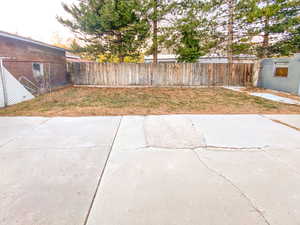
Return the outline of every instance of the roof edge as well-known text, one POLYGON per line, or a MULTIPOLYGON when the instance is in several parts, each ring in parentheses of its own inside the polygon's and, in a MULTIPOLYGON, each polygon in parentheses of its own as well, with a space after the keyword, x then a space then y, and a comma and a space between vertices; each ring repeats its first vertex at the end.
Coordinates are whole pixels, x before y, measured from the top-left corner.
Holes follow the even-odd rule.
POLYGON ((30 43, 33 44, 45 47, 54 49, 62 51, 68 51, 67 49, 58 47, 45 43, 28 38, 27 38, 17 35, 2 31, 0 31, 0 36, 3 37, 9 38, 30 43))

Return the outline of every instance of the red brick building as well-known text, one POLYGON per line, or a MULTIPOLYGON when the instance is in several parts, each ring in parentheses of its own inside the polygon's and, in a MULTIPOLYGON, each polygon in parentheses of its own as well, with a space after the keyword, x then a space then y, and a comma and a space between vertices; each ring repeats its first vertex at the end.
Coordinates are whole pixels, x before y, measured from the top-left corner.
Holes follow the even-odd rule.
POLYGON ((27 79, 38 86, 46 86, 51 88, 63 85, 68 83, 68 78, 67 78, 65 49, 54 46, 27 38, 12 34, 0 31, 0 57, 6 57, 8 58, 3 60, 5 68, 20 81, 27 79))

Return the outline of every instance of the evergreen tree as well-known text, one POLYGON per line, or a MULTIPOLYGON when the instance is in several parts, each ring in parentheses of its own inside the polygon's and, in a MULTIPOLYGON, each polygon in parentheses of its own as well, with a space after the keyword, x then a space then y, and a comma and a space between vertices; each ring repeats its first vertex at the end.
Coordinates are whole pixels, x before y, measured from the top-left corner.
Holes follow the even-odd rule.
POLYGON ((178 16, 166 36, 167 41, 168 40, 167 44, 173 48, 175 53, 178 57, 178 62, 195 62, 202 56, 207 54, 211 48, 215 47, 217 43, 218 35, 215 28, 215 24, 214 19, 212 15, 210 15, 210 5, 206 3, 208 2, 196 0, 183 0, 177 3, 176 14, 178 16))
POLYGON ((204 55, 207 53, 202 45, 201 40, 201 33, 197 30, 198 26, 197 27, 197 22, 187 22, 186 24, 182 23, 178 28, 179 33, 180 31, 180 38, 179 43, 176 49, 175 48, 175 52, 178 57, 178 61, 181 62, 196 62, 199 58, 199 57, 204 55))
POLYGON ((243 39, 244 35, 243 20, 242 22, 238 6, 240 0, 210 0, 211 8, 211 12, 214 16, 215 22, 217 25, 217 29, 219 33, 219 41, 218 49, 222 52, 226 52, 230 62, 232 60, 233 55, 242 53, 246 50, 245 46, 246 40, 243 39))
POLYGON ((100 55, 104 55, 107 57, 118 57, 120 62, 123 62, 126 56, 134 57, 139 55, 141 50, 144 46, 149 30, 148 22, 143 17, 139 9, 142 7, 140 0, 78 0, 78 4, 67 5, 63 4, 64 9, 72 16, 72 19, 66 19, 58 17, 59 22, 68 27, 79 36, 80 39, 85 42, 84 50, 92 55, 96 58, 100 55))
POLYGON ((288 41, 298 36, 297 27, 299 27, 300 21, 299 13, 300 11, 300 0, 240 0, 239 6, 240 17, 243 21, 244 29, 246 29, 246 38, 252 41, 252 45, 257 56, 262 57, 269 57, 283 50, 282 44, 286 46, 291 46, 288 48, 284 48, 285 55, 289 49, 292 50, 291 44, 294 43, 288 41))
POLYGON ((171 17, 172 12, 176 6, 176 0, 140 0, 141 10, 143 18, 148 22, 148 26, 152 28, 150 31, 148 38, 150 38, 151 45, 147 49, 146 54, 148 55, 153 54, 153 63, 157 63, 157 57, 160 50, 164 45, 166 40, 165 39, 165 29, 171 26, 171 17))
POLYGON ((232 56, 236 54, 254 54, 260 57, 268 57, 275 55, 292 53, 298 44, 292 40, 297 40, 299 23, 300 19, 299 15, 300 9, 300 0, 217 0, 211 0, 212 8, 212 14, 216 16, 216 21, 219 30, 222 35, 222 40, 227 40, 225 45, 225 43, 217 45, 222 49, 226 50, 229 60, 229 62, 232 61, 232 56))
POLYGON ((300 52, 300 26, 298 26, 295 30, 291 32, 281 40, 274 44, 270 47, 270 51, 271 51, 273 55, 278 56, 290 56, 291 54, 298 53, 300 52))

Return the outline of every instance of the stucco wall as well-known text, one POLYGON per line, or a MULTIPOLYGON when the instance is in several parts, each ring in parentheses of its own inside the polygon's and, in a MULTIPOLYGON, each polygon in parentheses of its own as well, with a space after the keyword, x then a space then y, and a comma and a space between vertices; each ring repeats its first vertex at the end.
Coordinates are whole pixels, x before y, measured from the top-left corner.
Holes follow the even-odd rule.
POLYGON ((296 54, 295 57, 287 58, 282 58, 266 59, 262 60, 261 65, 260 79, 258 83, 259 88, 260 87, 281 91, 287 92, 300 95, 299 84, 300 86, 300 54, 296 54), (274 76, 275 66, 276 61, 277 62, 287 62, 289 71, 287 77, 282 77, 274 76))

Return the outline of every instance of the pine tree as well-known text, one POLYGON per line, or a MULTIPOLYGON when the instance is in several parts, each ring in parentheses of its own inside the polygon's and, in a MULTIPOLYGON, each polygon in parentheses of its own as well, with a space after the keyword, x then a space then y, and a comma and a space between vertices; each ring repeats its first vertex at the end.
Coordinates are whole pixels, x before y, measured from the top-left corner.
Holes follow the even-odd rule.
POLYGON ((291 39, 291 36, 299 35, 296 31, 300 24, 300 18, 299 14, 300 10, 300 0, 240 0, 239 6, 240 15, 244 22, 244 27, 247 31, 246 37, 251 40, 254 47, 254 50, 257 56, 264 58, 265 57, 269 57, 276 54, 276 49, 278 50, 280 47, 280 43, 284 44, 286 40, 291 39))
POLYGON ((292 54, 296 53, 300 53, 300 26, 298 26, 295 30, 291 32, 281 40, 276 43, 270 47, 270 51, 276 56, 289 56, 292 54))
POLYGON ((153 0, 153 33, 153 40, 152 38, 153 45, 152 50, 153 48, 153 62, 156 64, 158 61, 158 19, 159 21, 158 12, 158 6, 159 0, 153 0))
POLYGON ((157 63, 158 59, 158 55, 160 48, 164 46, 165 42, 165 37, 164 32, 166 28, 170 26, 170 18, 172 11, 176 6, 176 1, 172 0, 140 0, 140 5, 142 6, 141 10, 143 19, 147 20, 149 26, 153 27, 150 31, 148 38, 151 40, 151 46, 147 49, 146 54, 153 54, 153 64, 157 63))
POLYGON ((229 67, 229 74, 233 73, 232 72, 232 66, 231 66, 233 62, 233 51, 234 33, 234 16, 235 0, 227 0, 228 15, 228 19, 227 26, 228 34, 227 41, 228 39, 227 50, 228 62, 230 66, 229 67))
POLYGON ((149 32, 149 27, 147 21, 143 18, 139 9, 141 8, 140 1, 136 0, 78 0, 78 4, 67 5, 63 3, 63 8, 72 16, 72 20, 58 17, 59 22, 68 27, 81 38, 80 39, 85 42, 84 50, 92 55, 96 58, 101 54, 107 57, 118 57, 120 62, 123 62, 126 56, 134 57, 139 55, 141 50, 144 46, 147 37, 149 32))
POLYGON ((214 18, 209 16, 210 12, 210 7, 205 1, 193 0, 183 0, 178 3, 175 12, 177 17, 168 31, 165 38, 167 39, 167 45, 173 48, 175 53, 178 57, 178 62, 195 62, 202 56, 206 55, 210 49, 216 46, 218 34, 216 33, 214 18))
POLYGON ((217 29, 219 33, 219 39, 218 50, 222 53, 226 53, 229 62, 232 62, 234 54, 239 54, 236 46, 240 44, 240 35, 241 31, 240 27, 240 21, 238 17, 237 6, 239 0, 212 0, 208 2, 210 2, 211 6, 211 13, 214 17, 215 23, 217 24, 215 29, 217 29))

